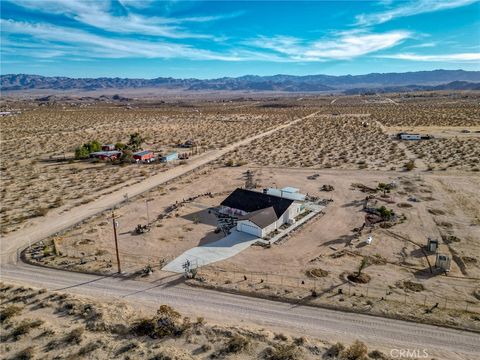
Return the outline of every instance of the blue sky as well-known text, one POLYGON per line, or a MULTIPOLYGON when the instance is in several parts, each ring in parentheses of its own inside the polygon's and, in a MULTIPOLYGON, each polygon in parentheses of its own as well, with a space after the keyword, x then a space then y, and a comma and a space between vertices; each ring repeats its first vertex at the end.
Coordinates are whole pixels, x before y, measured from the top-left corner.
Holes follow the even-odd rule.
POLYGON ((107 76, 152 78, 162 76, 181 78, 212 78, 225 76, 291 74, 295 75, 318 74, 330 74, 334 75, 445 69, 480 70, 480 2, 475 0, 329 1, 199 1, 99 0, 1 0, 1 73, 26 73, 52 76, 93 77, 107 76))

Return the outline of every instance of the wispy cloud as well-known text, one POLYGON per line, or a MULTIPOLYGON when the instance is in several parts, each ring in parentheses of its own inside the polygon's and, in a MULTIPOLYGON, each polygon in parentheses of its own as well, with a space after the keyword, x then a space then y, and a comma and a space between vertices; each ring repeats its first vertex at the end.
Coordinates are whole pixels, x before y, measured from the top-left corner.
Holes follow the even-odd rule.
POLYGON ((196 33, 188 30, 180 24, 207 22, 216 21, 241 16, 244 12, 239 12, 210 16, 205 16, 178 18, 174 18, 154 16, 145 16, 130 10, 142 9, 149 6, 151 2, 131 1, 124 0, 119 3, 124 6, 119 10, 115 10, 110 2, 106 1, 85 1, 63 0, 43 0, 39 1, 25 0, 16 0, 15 4, 35 11, 52 14, 61 14, 81 23, 90 26, 106 31, 125 34, 139 34, 151 36, 158 36, 177 39, 192 38, 197 38, 214 39, 212 35, 196 33))
POLYGON ((306 41, 298 38, 285 36, 278 36, 269 38, 265 37, 260 37, 247 42, 248 45, 259 48, 266 49, 283 56, 291 60, 302 61, 322 61, 336 59, 350 59, 385 49, 391 48, 399 44, 411 36, 410 32, 404 31, 394 31, 383 33, 368 33, 361 31, 340 32, 331 39, 326 40, 306 41))
MULTIPOLYGON (((63 51, 69 54, 87 57, 121 58, 134 57, 157 58, 185 58, 197 60, 212 60, 235 61, 241 60, 243 58, 234 54, 222 54, 202 49, 198 49, 188 45, 167 42, 127 39, 119 39, 92 34, 81 30, 71 28, 39 23, 35 24, 2 19, 0 24, 4 35, 12 34, 30 36, 44 42, 44 50, 34 47, 35 51, 30 53, 30 56, 39 57, 55 56, 63 51), (52 47, 58 51, 51 51, 52 47)), ((4 44, 4 50, 9 51, 8 42, 4 44)))
POLYGON ((476 62, 480 61, 480 53, 469 53, 447 54, 424 55, 419 54, 405 53, 400 54, 382 55, 377 57, 385 58, 394 59, 415 61, 434 62, 476 62))
POLYGON ((366 14, 361 14, 356 16, 356 21, 357 25, 373 25, 387 22, 396 18, 412 16, 424 13, 429 13, 444 10, 465 6, 476 2, 479 0, 412 0, 408 1, 401 1, 398 6, 386 10, 381 12, 366 14))

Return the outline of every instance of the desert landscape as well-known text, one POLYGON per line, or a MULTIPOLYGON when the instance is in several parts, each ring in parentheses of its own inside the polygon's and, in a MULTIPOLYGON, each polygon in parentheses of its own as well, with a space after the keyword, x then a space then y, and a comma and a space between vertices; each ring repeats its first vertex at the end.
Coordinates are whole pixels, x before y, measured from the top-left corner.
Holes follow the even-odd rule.
POLYGON ((209 150, 224 147, 228 144, 302 116, 305 110, 300 106, 284 109, 250 105, 250 102, 202 102, 165 104, 147 101, 131 106, 119 101, 88 101, 71 102, 26 101, 3 104, 2 109, 20 108, 22 113, 0 117, 2 132, 2 185, 1 230, 4 234, 20 229, 27 220, 46 215, 51 210, 63 212, 77 205, 88 203, 101 196, 127 185, 133 184, 169 168, 170 164, 150 164, 146 166, 123 166, 100 162, 79 161, 74 159, 74 149, 95 139, 101 143, 127 143, 130 134, 137 132, 145 139, 144 147, 160 154, 175 150, 184 153, 203 153, 209 150), (177 146, 189 140, 196 143, 195 149, 182 149, 177 146))
POLYGON ((353 356, 377 359, 385 358, 385 354, 377 349, 369 349, 363 342, 357 341, 350 344, 328 342, 305 336, 296 337, 282 332, 273 332, 260 328, 247 328, 210 324, 203 317, 191 318, 183 315, 170 306, 162 305, 155 311, 146 311, 140 312, 125 302, 117 301, 108 305, 92 298, 69 295, 38 289, 2 284, 0 290, 2 305, 0 309, 1 349, 2 357, 10 359, 55 358, 88 358, 92 359, 109 358, 129 359, 134 358, 161 359, 213 359, 217 358, 242 359, 260 358, 265 359, 318 359, 318 357, 347 359, 353 356))
POLYGON ((314 360, 478 360, 480 325, 480 51, 478 39, 480 11, 479 0, 305 1, 259 1, 69 0, 28 1, 0 0, 0 358, 5 360, 134 359, 159 360, 314 360))
MULTIPOLYGON (((190 280, 192 285, 291 300, 308 299, 309 303, 426 322, 478 329, 480 262, 478 257, 480 214, 478 192, 479 121, 475 117, 475 93, 465 93, 458 102, 439 107, 447 94, 408 96, 395 94, 381 99, 370 96, 311 96, 296 100, 285 98, 224 102, 194 99, 190 105, 162 104, 163 110, 151 110, 149 101, 138 101, 127 110, 118 105, 107 110, 102 102, 91 106, 85 113, 117 115, 122 110, 132 122, 143 118, 146 138, 145 148, 173 150, 184 139, 202 139, 203 149, 184 162, 189 162, 214 148, 220 148, 304 116, 308 117, 234 149, 196 170, 161 185, 137 197, 129 198, 115 210, 122 271, 130 277, 144 281, 164 278, 168 273, 161 268, 191 248, 207 246, 223 238, 214 210, 236 188, 247 186, 247 172, 252 173, 254 189, 293 187, 327 204, 324 212, 271 246, 252 246, 230 258, 199 267, 196 279, 190 280), (425 251, 429 237, 445 246, 452 263, 447 277, 435 267, 435 252, 425 251), (382 208, 395 215, 395 221, 367 227, 366 207, 382 208), (415 141, 398 140, 394 135, 405 131, 433 135, 431 139, 415 141), (409 121, 408 112, 424 108, 436 108, 420 122, 409 121), (352 281, 350 277, 358 272, 366 275, 366 282, 352 281), (451 111, 456 127, 443 118, 451 111), (148 231, 138 233, 137 226, 148 226, 148 231), (162 118, 149 128, 155 117, 162 118)), ((50 267, 101 274, 114 274, 118 271, 110 210, 32 246, 25 254, 28 261, 50 267)), ((45 164, 40 160, 60 155, 56 151, 39 155, 35 167, 53 170, 46 181, 61 181, 84 192, 74 192, 74 199, 63 198, 65 203, 55 211, 64 212, 93 195, 98 197, 101 193, 87 191, 97 184, 111 191, 124 187, 128 193, 128 185, 182 164, 116 164, 85 160, 45 164), (83 168, 78 177, 57 178, 54 171, 70 171, 83 168), (105 173, 117 180, 113 189, 105 173)), ((143 127, 125 127, 127 119, 113 137, 118 142, 143 127)), ((96 129, 99 140, 113 139, 105 125, 96 129)), ((29 207, 42 206, 42 202, 29 202, 29 207)), ((91 139, 85 136, 75 143, 91 139)), ((45 198, 52 199, 47 191, 45 198)))

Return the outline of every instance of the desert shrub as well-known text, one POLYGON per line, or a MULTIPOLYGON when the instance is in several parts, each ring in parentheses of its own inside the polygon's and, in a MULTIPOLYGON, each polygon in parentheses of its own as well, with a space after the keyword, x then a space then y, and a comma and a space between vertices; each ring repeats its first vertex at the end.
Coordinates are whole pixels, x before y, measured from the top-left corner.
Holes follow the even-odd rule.
POLYGON ((157 315, 152 319, 143 318, 138 321, 132 326, 131 331, 134 334, 138 336, 149 336, 153 338, 160 338, 168 336, 179 336, 192 325, 189 318, 185 317, 181 323, 180 321, 181 315, 173 308, 167 305, 161 305, 157 311, 157 315))
POLYGON ((49 210, 47 207, 42 207, 40 206, 33 210, 33 212, 32 216, 35 217, 41 217, 47 215, 47 214, 49 210))
POLYGON ((87 344, 80 349, 78 353, 80 356, 84 356, 96 350, 102 346, 102 342, 100 340, 96 340, 98 341, 91 342, 87 344))
POLYGON ((294 339, 294 344, 298 346, 301 346, 305 344, 306 342, 306 338, 304 337, 299 337, 294 339))
POLYGON ((326 357, 338 357, 341 352, 345 349, 345 346, 341 343, 338 342, 330 347, 327 351, 326 353, 326 357))
POLYGON ((234 165, 235 164, 233 159, 230 159, 226 161, 225 166, 229 167, 233 167, 234 165))
POLYGON ((404 166, 405 170, 409 171, 413 170, 416 166, 414 160, 409 160, 404 166))
POLYGON ((368 348, 367 347, 364 343, 359 341, 360 340, 357 340, 347 348, 340 352, 340 358, 346 360, 360 360, 367 359, 368 348))
POLYGON ((208 343, 201 345, 201 348, 200 346, 199 351, 203 352, 207 352, 211 350, 212 349, 212 345, 208 343))
POLYGON ((274 336, 274 340, 287 341, 288 339, 288 338, 285 334, 281 333, 276 333, 274 336))
POLYGON ((153 320, 151 319, 144 318, 139 320, 132 326, 132 331, 134 335, 141 336, 148 336, 152 335, 155 331, 155 324, 153 320))
POLYGON ((10 305, 0 310, 0 323, 2 323, 12 318, 21 312, 21 308, 17 306, 13 305, 10 305))
POLYGON ((250 341, 246 338, 242 336, 237 334, 238 335, 235 335, 229 340, 224 349, 225 354, 226 353, 238 353, 247 349, 250 343, 250 341))
POLYGON ((18 339, 21 336, 29 333, 31 329, 41 326, 44 323, 43 320, 24 320, 14 328, 11 334, 11 335, 14 339, 18 339))
POLYGON ((385 220, 390 220, 394 215, 394 213, 392 209, 388 209, 384 206, 382 206, 376 209, 381 217, 385 220))
POLYGON ((65 343, 70 344, 80 344, 82 340, 84 331, 84 328, 80 327, 73 329, 70 333, 65 336, 64 341, 65 343))
POLYGON ((22 350, 15 354, 15 356, 11 359, 18 360, 29 360, 34 358, 34 356, 35 352, 33 347, 31 346, 28 347, 22 350))
POLYGON ((159 354, 157 354, 150 358, 149 360, 175 360, 170 355, 161 353, 159 354))
POLYGON ((377 360, 387 360, 390 358, 379 350, 373 350, 368 354, 369 358, 377 360))
POLYGON ((138 343, 136 342, 131 342, 126 344, 119 349, 118 350, 116 354, 119 355, 130 351, 135 349, 139 347, 138 343))
POLYGON ((281 344, 274 347, 268 347, 264 352, 264 358, 267 360, 298 360, 302 359, 302 353, 299 347, 294 344, 281 344))

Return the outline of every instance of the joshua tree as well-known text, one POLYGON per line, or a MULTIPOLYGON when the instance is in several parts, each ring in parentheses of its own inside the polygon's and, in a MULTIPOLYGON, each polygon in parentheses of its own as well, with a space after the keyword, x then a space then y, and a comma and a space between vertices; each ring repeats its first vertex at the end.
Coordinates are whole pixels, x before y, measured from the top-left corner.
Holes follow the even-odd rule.
POLYGON ((132 151, 136 151, 139 150, 142 144, 145 140, 138 132, 134 132, 136 133, 130 134, 130 138, 128 144, 128 148, 132 150, 132 151))
POLYGON ((362 258, 362 260, 358 268, 356 277, 360 277, 363 270, 367 267, 368 263, 368 262, 367 258, 362 258))

